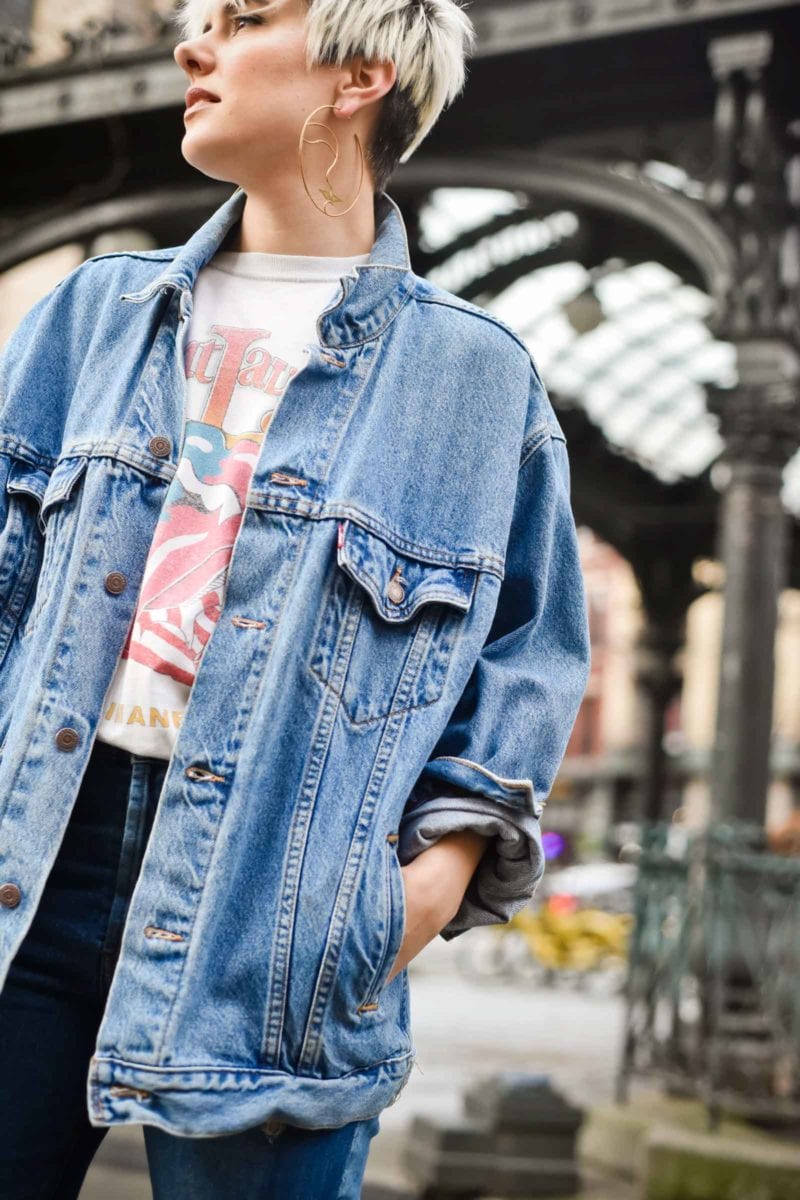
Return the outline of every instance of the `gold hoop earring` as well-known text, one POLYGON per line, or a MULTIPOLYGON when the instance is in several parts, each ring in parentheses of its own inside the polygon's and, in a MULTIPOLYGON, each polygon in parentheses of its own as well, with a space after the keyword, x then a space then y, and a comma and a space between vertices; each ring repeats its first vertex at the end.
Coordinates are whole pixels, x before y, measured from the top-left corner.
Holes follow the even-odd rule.
POLYGON ((338 195, 329 176, 339 159, 339 144, 336 132, 321 122, 311 121, 315 114, 324 109, 333 109, 338 112, 338 105, 321 105, 310 113, 302 127, 298 149, 301 176, 305 190, 315 207, 329 217, 336 217, 344 215, 354 207, 362 188, 365 170, 365 165, 363 149, 358 134, 354 135, 360 158, 360 176, 358 188, 352 201, 348 207, 339 212, 327 212, 328 204, 341 204, 345 201, 338 195), (327 187, 317 189, 325 199, 325 203, 322 207, 315 199, 308 185, 303 164, 303 145, 307 144, 324 144, 333 152, 334 158, 325 172, 327 187), (333 136, 335 146, 324 138, 307 139, 305 133, 310 124, 326 130, 333 136))

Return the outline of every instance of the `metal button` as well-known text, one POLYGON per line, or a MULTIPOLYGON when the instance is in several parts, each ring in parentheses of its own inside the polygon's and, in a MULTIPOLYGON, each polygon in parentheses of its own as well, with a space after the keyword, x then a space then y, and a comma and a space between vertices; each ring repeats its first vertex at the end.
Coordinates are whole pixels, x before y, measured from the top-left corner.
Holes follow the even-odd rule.
POLYGON ((124 591, 127 585, 127 578, 122 572, 112 571, 106 575, 104 583, 107 591, 112 594, 119 594, 124 591))
POLYGON ((401 604, 405 597, 405 589, 402 583, 399 579, 392 579, 389 584, 387 590, 387 596, 394 604, 401 604))
POLYGON ((59 749, 68 750, 74 749, 79 744, 80 738, 78 731, 71 727, 63 727, 56 733, 55 742, 59 749))
POLYGON ((264 1123, 263 1127, 266 1133, 270 1135, 275 1135, 280 1133, 285 1127, 285 1122, 275 1117, 271 1117, 264 1123))
POLYGON ((151 438, 148 444, 150 450, 156 457, 166 457, 170 454, 171 448, 171 440, 167 437, 158 435, 151 438))
POLYGON ((6 908, 14 908, 18 906, 21 900, 21 893, 20 889, 16 884, 10 883, 6 883, 0 886, 0 905, 6 908))

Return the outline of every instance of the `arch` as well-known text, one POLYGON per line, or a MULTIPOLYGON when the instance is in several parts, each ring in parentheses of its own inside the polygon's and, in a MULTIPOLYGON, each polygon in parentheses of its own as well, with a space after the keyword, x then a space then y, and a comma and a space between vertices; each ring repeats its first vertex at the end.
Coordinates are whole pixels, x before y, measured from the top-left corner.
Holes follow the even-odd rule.
POLYGON ((583 159, 513 151, 471 154, 467 156, 443 155, 412 160, 397 172, 392 188, 394 193, 429 191, 438 187, 487 187, 523 191, 528 195, 596 210, 627 219, 650 232, 686 257, 699 271, 716 305, 727 293, 734 275, 735 247, 716 221, 696 201, 640 180, 626 178, 613 167, 583 159))
POLYGON ((49 215, 38 211, 33 220, 18 224, 0 241, 0 273, 40 255, 70 243, 86 243, 98 235, 121 227, 136 227, 152 234, 161 245, 177 244, 182 235, 188 236, 201 223, 231 194, 231 187, 203 185, 195 188, 169 188, 156 190, 146 194, 134 193, 67 212, 59 211, 49 215))

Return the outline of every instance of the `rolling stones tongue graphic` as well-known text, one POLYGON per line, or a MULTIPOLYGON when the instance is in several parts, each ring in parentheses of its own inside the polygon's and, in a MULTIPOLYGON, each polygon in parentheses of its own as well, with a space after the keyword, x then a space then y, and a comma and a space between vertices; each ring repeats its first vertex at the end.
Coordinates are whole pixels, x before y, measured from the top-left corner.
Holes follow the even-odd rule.
POLYGON ((277 398, 297 370, 253 342, 270 336, 268 331, 213 325, 210 330, 225 340, 189 343, 186 350, 185 367, 187 379, 210 385, 202 420, 187 420, 182 457, 168 491, 150 550, 136 613, 122 655, 191 687, 201 656, 218 620, 224 593, 224 582, 244 510, 246 493, 277 398), (247 404, 258 416, 253 423, 257 431, 236 435, 226 434, 223 425, 237 387, 248 390, 247 404), (260 406, 254 407, 259 391, 264 399, 260 406))

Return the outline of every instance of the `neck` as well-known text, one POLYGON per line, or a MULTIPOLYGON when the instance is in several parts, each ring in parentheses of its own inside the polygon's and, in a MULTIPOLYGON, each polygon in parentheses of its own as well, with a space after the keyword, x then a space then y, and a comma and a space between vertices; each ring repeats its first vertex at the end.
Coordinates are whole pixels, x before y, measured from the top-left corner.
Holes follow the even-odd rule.
MULTIPOLYGON (((350 212, 340 216, 330 217, 317 210, 301 185, 299 197, 295 186, 282 195, 274 189, 267 191, 245 189, 246 197, 241 220, 231 233, 226 248, 240 252, 259 252, 316 256, 352 256, 371 252, 375 238, 374 193, 365 177, 361 193, 350 212)), ((319 204, 325 203, 320 195, 319 204)))

